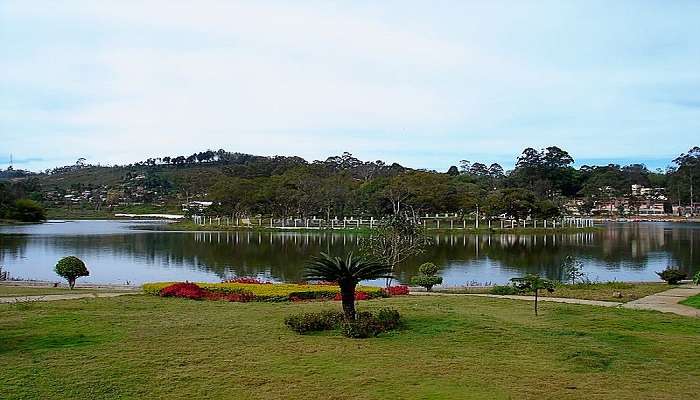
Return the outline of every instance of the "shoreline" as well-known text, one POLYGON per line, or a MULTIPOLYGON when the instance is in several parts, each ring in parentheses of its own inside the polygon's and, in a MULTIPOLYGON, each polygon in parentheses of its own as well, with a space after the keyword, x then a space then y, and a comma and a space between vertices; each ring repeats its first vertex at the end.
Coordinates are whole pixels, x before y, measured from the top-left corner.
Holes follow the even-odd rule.
MULTIPOLYGON (((179 221, 161 225, 164 231, 195 232, 296 232, 307 233, 311 232, 326 233, 355 233, 363 235, 369 235, 374 229, 365 227, 357 228, 318 228, 296 227, 242 226, 215 225, 211 224, 203 225, 196 224, 190 221, 179 221)), ((590 227, 538 228, 530 227, 508 228, 452 228, 427 228, 427 233, 452 233, 481 234, 535 234, 558 233, 589 233, 605 230, 604 226, 599 225, 590 227)))
MULTIPOLYGON (((8 280, 6 281, 0 281, 0 287, 46 288, 53 288, 68 289, 68 284, 63 281, 33 280, 8 280)), ((76 282, 75 289, 110 290, 141 290, 143 284, 152 282, 147 282, 140 284, 128 284, 102 283, 86 282, 84 283, 76 282)), ((474 290, 479 291, 491 289, 495 286, 501 286, 509 284, 477 285, 468 285, 454 285, 436 286, 432 291, 438 293, 450 293, 461 292, 467 290, 474 290)), ((666 285, 666 283, 660 280, 648 281, 613 281, 615 283, 635 285, 652 284, 666 285)), ((411 292, 426 292, 425 288, 418 286, 407 285, 411 292)), ((683 279, 679 284, 692 284, 692 280, 688 279, 683 279)), ((220 283, 220 281, 215 281, 209 282, 201 281, 198 283, 220 283)), ((613 283, 612 282, 592 282, 592 284, 596 284, 613 283)), ((563 285, 568 286, 568 283, 562 283, 563 285)), ((288 283, 286 282, 273 282, 276 283, 288 283)), ((377 287, 384 287, 384 285, 380 285, 377 287)))

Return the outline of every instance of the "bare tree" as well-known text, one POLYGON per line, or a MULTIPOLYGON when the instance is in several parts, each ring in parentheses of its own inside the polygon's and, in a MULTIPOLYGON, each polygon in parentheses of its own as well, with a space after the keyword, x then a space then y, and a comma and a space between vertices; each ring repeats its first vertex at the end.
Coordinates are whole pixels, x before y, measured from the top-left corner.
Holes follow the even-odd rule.
MULTIPOLYGON (((370 256, 387 264, 391 267, 391 273, 393 274, 397 265, 403 262, 410 257, 415 256, 422 253, 430 242, 430 238, 426 235, 424 227, 417 223, 416 219, 410 217, 403 213, 399 213, 393 215, 382 221, 378 228, 366 239, 362 243, 362 250, 370 256)), ((388 287, 391 283, 391 279, 387 279, 386 284, 388 287)))

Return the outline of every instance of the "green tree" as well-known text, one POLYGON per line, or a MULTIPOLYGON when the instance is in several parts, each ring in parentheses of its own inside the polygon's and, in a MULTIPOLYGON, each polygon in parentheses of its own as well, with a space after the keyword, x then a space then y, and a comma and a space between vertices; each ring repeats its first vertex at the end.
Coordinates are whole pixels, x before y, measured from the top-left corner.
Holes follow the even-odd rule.
POLYGON ((443 278, 437 275, 439 268, 435 264, 427 262, 419 266, 419 275, 415 276, 411 279, 411 282, 416 285, 424 287, 428 291, 432 291, 432 286, 442 284, 443 278))
POLYGON ((337 282, 341 292, 343 310, 346 320, 355 320, 356 315, 355 304, 355 297, 356 287, 359 282, 366 280, 382 279, 383 278, 390 279, 394 277, 391 274, 391 267, 385 263, 361 257, 355 257, 351 252, 345 257, 332 257, 325 253, 321 253, 319 257, 314 257, 310 263, 306 266, 306 279, 311 280, 337 282))
POLYGON ((546 290, 550 293, 554 291, 555 286, 553 282, 538 275, 534 274, 528 274, 523 277, 513 278, 511 280, 516 288, 517 289, 524 292, 533 291, 535 299, 534 306, 535 315, 538 316, 538 295, 540 290, 546 290))
POLYGON ((573 285, 575 284, 577 280, 583 280, 586 275, 583 270, 583 264, 574 257, 572 256, 566 256, 562 266, 562 270, 565 280, 568 281, 573 285))
POLYGON ((45 210, 41 204, 36 201, 28 199, 19 199, 15 201, 11 211, 11 218, 14 219, 25 222, 38 222, 46 219, 45 210))
POLYGON ((60 276, 64 278, 68 281, 70 289, 74 289, 75 282, 78 277, 89 276, 89 272, 84 263, 84 262, 77 257, 73 256, 68 256, 59 260, 55 267, 55 272, 60 276))
POLYGON ((672 161, 678 166, 673 174, 676 178, 676 184, 679 188, 683 187, 687 190, 688 196, 688 203, 691 207, 692 212, 694 212, 695 199, 694 184, 697 177, 700 176, 700 147, 695 146, 672 161))
POLYGON ((532 214, 537 209, 538 203, 537 199, 534 193, 528 190, 516 188, 510 188, 495 191, 488 195, 485 202, 485 212, 489 215, 493 216, 502 214, 515 219, 523 219, 532 214))

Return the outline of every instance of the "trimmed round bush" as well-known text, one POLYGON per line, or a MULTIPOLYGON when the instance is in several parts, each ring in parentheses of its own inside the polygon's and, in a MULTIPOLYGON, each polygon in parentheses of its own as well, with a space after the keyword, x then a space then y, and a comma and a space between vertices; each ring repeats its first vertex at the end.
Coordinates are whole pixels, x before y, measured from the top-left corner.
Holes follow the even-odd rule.
POLYGON ((420 265, 418 269, 420 274, 429 276, 433 276, 437 274, 439 271, 439 267, 435 265, 436 264, 429 262, 427 262, 420 265))
POLYGON ((443 279, 442 277, 436 276, 419 275, 415 276, 411 279, 412 284, 420 286, 425 287, 427 291, 431 291, 434 285, 438 285, 442 283, 443 279))
POLYGON ((425 287, 427 291, 431 291, 433 286, 436 285, 441 284, 443 280, 442 277, 436 276, 439 271, 439 267, 434 264, 435 263, 427 262, 419 266, 419 275, 412 277, 411 282, 412 284, 420 286, 425 287))
POLYGON ((70 289, 74 289, 75 282, 78 277, 89 276, 89 272, 84 262, 77 257, 73 256, 68 256, 59 260, 55 267, 55 272, 60 276, 64 278, 68 281, 70 289))

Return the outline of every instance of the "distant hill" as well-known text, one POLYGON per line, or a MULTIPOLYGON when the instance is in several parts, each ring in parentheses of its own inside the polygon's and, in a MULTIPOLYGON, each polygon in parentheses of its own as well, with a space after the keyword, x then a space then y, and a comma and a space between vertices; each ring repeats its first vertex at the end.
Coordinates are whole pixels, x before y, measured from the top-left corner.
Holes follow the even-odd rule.
POLYGON ((5 181, 10 180, 21 179, 29 177, 36 175, 36 174, 30 171, 22 170, 17 170, 10 168, 6 170, 0 170, 0 181, 5 181))

